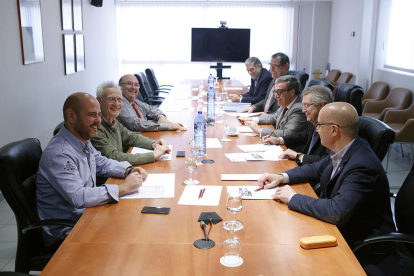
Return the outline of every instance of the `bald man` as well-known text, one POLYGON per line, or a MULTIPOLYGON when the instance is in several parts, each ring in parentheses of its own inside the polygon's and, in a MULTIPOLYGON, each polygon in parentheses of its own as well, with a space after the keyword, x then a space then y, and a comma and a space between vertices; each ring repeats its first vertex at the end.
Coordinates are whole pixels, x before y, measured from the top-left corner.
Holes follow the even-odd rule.
MULTIPOLYGON (((96 136, 101 122, 101 114, 99 102, 92 96, 86 93, 75 93, 68 97, 64 104, 63 110, 64 124, 58 134, 52 138, 42 155, 37 175, 37 183, 36 197, 38 212, 40 220, 53 219, 64 219, 77 221, 87 208, 103 204, 112 201, 118 201, 120 196, 135 191, 140 187, 148 175, 143 168, 133 168, 129 162, 119 162, 102 156, 99 151, 95 150, 90 141, 91 138, 96 136), (96 174, 125 178, 124 182, 118 185, 110 185, 96 186, 96 174)), ((63 240, 67 236, 71 229, 67 227, 43 227, 43 234, 46 247, 63 240)))
POLYGON ((137 78, 133 75, 125 75, 118 81, 122 91, 122 96, 123 107, 117 120, 124 126, 131 131, 140 132, 147 132, 169 130, 178 130, 182 131, 187 129, 180 123, 174 123, 167 120, 166 115, 159 109, 138 100, 137 98, 139 91, 139 84, 137 78))
POLYGON ((353 106, 343 102, 336 102, 327 105, 321 109, 316 126, 322 145, 331 150, 330 155, 318 162, 289 170, 281 174, 265 174, 259 178, 259 185, 267 189, 275 187, 283 183, 293 184, 320 180, 321 186, 321 193, 318 198, 309 197, 295 192, 294 187, 286 185, 277 189, 273 198, 287 204, 289 209, 314 217, 323 221, 337 225, 345 239, 350 245, 365 238, 370 234, 390 232, 395 231, 391 212, 388 180, 381 163, 366 141, 358 136, 358 115, 353 106))

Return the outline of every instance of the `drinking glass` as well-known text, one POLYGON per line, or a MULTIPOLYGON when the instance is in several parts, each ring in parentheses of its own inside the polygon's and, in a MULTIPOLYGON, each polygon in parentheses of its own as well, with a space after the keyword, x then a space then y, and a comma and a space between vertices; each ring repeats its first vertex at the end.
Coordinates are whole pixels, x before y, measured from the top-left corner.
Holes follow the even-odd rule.
POLYGON ((192 143, 191 148, 192 153, 195 155, 196 163, 197 167, 198 166, 203 164, 199 161, 199 153, 201 152, 201 148, 197 146, 196 147, 193 139, 192 143))
POLYGON ((223 109, 222 107, 218 106, 218 110, 216 123, 223 123, 224 114, 223 109))
POLYGON ((243 228, 243 224, 239 221, 236 220, 236 215, 242 208, 242 195, 237 191, 232 191, 227 194, 227 202, 226 206, 228 211, 234 214, 234 219, 223 223, 223 227, 228 230, 232 230, 235 231, 240 230, 243 228))
POLYGON ((217 91, 218 91, 219 87, 219 84, 217 76, 215 79, 214 86, 214 90, 217 91))
POLYGON ((193 157, 189 157, 185 159, 185 170, 187 170, 190 174, 190 178, 183 182, 187 185, 195 185, 199 183, 199 181, 197 180, 193 180, 192 177, 192 172, 197 169, 196 159, 193 157))
POLYGON ((228 88, 224 87, 222 89, 222 97, 223 101, 227 101, 228 97, 227 89, 228 88))
POLYGON ((222 247, 224 255, 225 256, 220 259, 220 261, 224 266, 231 267, 235 267, 239 266, 243 263, 243 259, 239 257, 241 249, 241 243, 237 240, 233 238, 229 239, 228 239, 223 243, 222 247))

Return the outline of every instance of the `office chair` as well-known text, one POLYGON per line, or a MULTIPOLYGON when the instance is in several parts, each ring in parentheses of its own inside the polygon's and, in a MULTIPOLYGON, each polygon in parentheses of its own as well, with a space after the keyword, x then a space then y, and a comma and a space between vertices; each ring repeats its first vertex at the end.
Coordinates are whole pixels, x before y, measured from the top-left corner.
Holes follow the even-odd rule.
POLYGON ((359 116, 363 115, 362 114, 362 98, 364 93, 363 89, 359 86, 351 84, 345 83, 341 84, 339 84, 336 89, 336 92, 334 98, 334 102, 346 102, 354 106, 359 116))
MULTIPOLYGON (((155 106, 159 106, 165 98, 154 94, 144 74, 145 73, 140 72, 133 75, 137 78, 140 87, 139 92, 138 96, 141 95, 143 102, 147 103, 147 104, 155 106)), ((158 92, 162 92, 164 91, 157 91, 158 94, 158 92)), ((167 93, 167 92, 163 92, 165 93, 167 93)))
POLYGON ((330 71, 329 72, 326 77, 327 78, 321 78, 321 80, 324 80, 330 83, 335 82, 333 81, 337 81, 341 74, 342 73, 338 70, 334 69, 330 71))
POLYGON ((156 91, 157 90, 172 90, 170 89, 174 86, 170 85, 159 85, 159 84, 155 76, 155 74, 152 68, 147 68, 146 70, 145 68, 145 73, 152 90, 156 91))
POLYGON ((58 219, 40 220, 37 213, 36 196, 36 178, 42 151, 39 141, 33 137, 19 141, 4 146, 0 150, 0 188, 4 197, 14 213, 16 218, 18 233, 18 239, 15 268, 16 272, 20 272, 27 273, 31 270, 36 271, 42 271, 49 261, 57 249, 57 246, 51 247, 45 247, 41 231, 41 227, 46 226, 58 226, 73 227, 76 221, 58 219))
POLYGON ((301 71, 299 71, 289 70, 287 74, 287 75, 291 75, 296 77, 303 88, 306 86, 306 83, 309 78, 309 76, 308 74, 301 71))
POLYGON ((372 101, 377 101, 382 100, 386 98, 388 93, 388 86, 389 85, 384 82, 377 82, 373 83, 369 90, 365 93, 362 99, 362 107, 364 108, 366 103, 372 101))
POLYGON ((334 88, 332 84, 324 80, 317 79, 313 79, 309 81, 308 87, 310 87, 316 85, 324 86, 328 88, 329 88, 332 93, 334 88))

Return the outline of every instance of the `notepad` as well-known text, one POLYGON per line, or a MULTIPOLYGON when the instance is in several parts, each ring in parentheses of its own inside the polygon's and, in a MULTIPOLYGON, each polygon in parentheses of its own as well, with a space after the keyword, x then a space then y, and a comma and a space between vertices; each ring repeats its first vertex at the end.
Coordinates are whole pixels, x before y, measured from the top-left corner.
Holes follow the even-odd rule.
POLYGON ((222 188, 222 186, 213 186, 207 185, 209 186, 197 185, 192 185, 190 186, 186 186, 180 198, 178 205, 187 205, 210 206, 218 206, 219 204, 222 188), (202 198, 199 198, 200 192, 201 189, 205 189, 204 193, 202 198))
POLYGON ((174 198, 175 186, 175 173, 165 173, 163 174, 149 174, 147 179, 137 191, 121 196, 120 199, 128 199, 151 198, 174 198))
POLYGON ((242 195, 242 199, 246 200, 247 199, 258 200, 262 199, 267 200, 272 200, 272 194, 273 196, 278 188, 278 187, 270 189, 263 189, 259 191, 255 191, 259 188, 260 188, 257 184, 256 186, 227 186, 227 193, 234 191, 239 191, 242 195))

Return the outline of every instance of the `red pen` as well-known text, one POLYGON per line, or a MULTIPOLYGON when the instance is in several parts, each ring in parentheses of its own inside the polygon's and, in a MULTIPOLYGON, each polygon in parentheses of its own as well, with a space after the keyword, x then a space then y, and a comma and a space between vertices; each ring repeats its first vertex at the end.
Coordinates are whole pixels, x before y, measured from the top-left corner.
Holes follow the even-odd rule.
POLYGON ((263 187, 261 187, 255 190, 255 192, 257 192, 264 189, 264 185, 263 187))
MULTIPOLYGON (((270 138, 274 132, 274 129, 270 134, 270 135, 263 137, 263 139, 268 138, 270 138)), ((264 145, 268 145, 270 144, 266 144, 264 145)))
POLYGON ((205 188, 202 190, 201 197, 202 198, 206 189, 205 188))
POLYGON ((198 199, 200 199, 201 198, 203 193, 203 189, 201 189, 199 195, 198 199))

